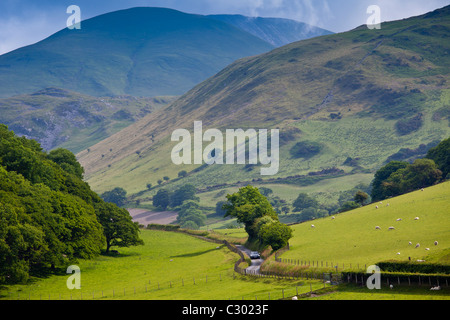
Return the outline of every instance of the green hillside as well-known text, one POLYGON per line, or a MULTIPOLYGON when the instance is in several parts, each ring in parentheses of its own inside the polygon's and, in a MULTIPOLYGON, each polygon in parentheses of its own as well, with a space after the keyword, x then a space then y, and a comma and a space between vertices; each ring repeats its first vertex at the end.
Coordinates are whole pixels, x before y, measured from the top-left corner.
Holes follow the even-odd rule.
POLYGON ((367 264, 367 266, 388 260, 409 261, 424 260, 429 263, 436 262, 446 264, 450 263, 450 182, 445 182, 434 186, 382 201, 382 203, 375 203, 350 211, 335 215, 335 219, 328 217, 307 222, 293 226, 294 235, 290 242, 290 250, 283 254, 283 258, 307 261, 321 261, 336 264, 342 268, 344 263, 349 269, 351 263, 353 268, 367 264), (393 226, 395 230, 388 230, 393 226), (438 245, 433 244, 438 240, 438 245), (420 247, 414 248, 419 243, 420 247))
MULTIPOLYGON (((422 144, 432 146, 450 135, 448 107, 450 103, 450 91, 448 87, 450 63, 448 54, 449 46, 443 39, 448 35, 450 6, 431 13, 399 21, 384 23, 381 30, 372 30, 362 27, 348 32, 309 39, 291 44, 261 55, 238 60, 214 76, 197 86, 170 105, 90 148, 90 152, 82 151, 77 155, 86 170, 86 178, 95 190, 102 192, 121 185, 130 194, 145 190, 147 182, 157 186, 157 180, 165 176, 172 180, 165 186, 175 188, 178 184, 190 183, 202 188, 227 184, 233 187, 251 182, 256 185, 271 184, 302 187, 321 181, 356 174, 372 174, 390 157, 403 148, 418 149, 422 144), (193 132, 193 122, 203 120, 203 129, 216 128, 223 130, 233 128, 280 128, 280 171, 274 176, 264 177, 260 175, 260 166, 231 165, 194 166, 172 164, 170 154, 176 143, 170 141, 170 135, 176 129, 183 128, 193 132), (306 144, 318 146, 319 153, 305 156, 298 153, 298 147, 306 144), (182 169, 189 173, 185 178, 174 180, 182 169), (108 154, 109 148, 119 149, 118 153, 108 154)), ((143 200, 156 192, 157 188, 141 194, 143 200)))
POLYGON ((94 96, 106 96, 127 94, 135 96, 147 96, 180 95, 237 59, 269 51, 273 46, 254 36, 229 24, 199 15, 188 14, 166 8, 133 8, 105 14, 83 21, 81 29, 64 29, 37 43, 0 56, 0 97, 8 97, 15 95, 34 92, 49 87, 58 87, 94 96))
POLYGON ((88 148, 147 115, 175 100, 175 97, 137 98, 125 95, 112 97, 94 97, 67 90, 56 88, 45 88, 34 93, 20 95, 8 98, 0 99, 0 123, 5 124, 19 136, 24 136, 38 141, 44 149, 49 150, 59 147, 67 148, 75 153, 88 148))

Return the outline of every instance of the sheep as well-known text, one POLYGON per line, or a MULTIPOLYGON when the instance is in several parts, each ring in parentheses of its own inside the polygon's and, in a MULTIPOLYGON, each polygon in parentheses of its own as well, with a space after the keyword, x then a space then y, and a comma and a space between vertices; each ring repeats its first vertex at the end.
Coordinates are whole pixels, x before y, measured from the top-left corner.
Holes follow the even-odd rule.
POLYGON ((429 251, 430 249, 429 248, 425 248, 425 250, 429 251))
POLYGON ((297 296, 294 296, 293 298, 292 296, 292 300, 298 300, 297 296))
POLYGON ((390 204, 388 202, 386 206, 390 206, 390 204))
POLYGON ((412 242, 410 240, 408 244, 411 245, 412 245, 412 242))
POLYGON ((390 289, 393 289, 394 287, 391 283, 390 285, 390 289))
POLYGON ((416 262, 425 262, 425 260, 416 260, 416 262))
POLYGON ((415 247, 415 248, 419 248, 420 246, 420 244, 418 242, 415 247))
POLYGON ((429 290, 441 290, 441 288, 438 284, 438 286, 433 287, 429 290))
POLYGON ((388 230, 392 230, 396 229, 392 226, 388 228, 388 230))
POLYGON ((397 255, 400 255, 400 252, 397 252, 397 255))
POLYGON ((403 219, 399 218, 395 221, 403 221, 401 220, 403 219))
POLYGON ((378 226, 375 227, 376 230, 380 229, 382 229, 378 226))
POLYGON ((332 216, 331 220, 332 218, 334 221, 335 217, 336 216, 332 216))
POLYGON ((378 205, 374 208, 378 209, 378 205))
POLYGON ((419 220, 419 217, 415 217, 414 221, 415 220, 419 220))
POLYGON ((315 228, 315 225, 313 224, 312 223, 311 228, 315 228))
POLYGON ((436 247, 438 245, 438 241, 435 241, 434 244, 436 247))

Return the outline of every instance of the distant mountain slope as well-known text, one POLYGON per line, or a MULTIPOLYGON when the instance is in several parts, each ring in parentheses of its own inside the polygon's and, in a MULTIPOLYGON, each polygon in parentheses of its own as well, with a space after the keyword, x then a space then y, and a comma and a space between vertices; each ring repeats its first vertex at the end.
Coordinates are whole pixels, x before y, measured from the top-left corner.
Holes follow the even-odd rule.
POLYGON ((203 187, 239 182, 301 183, 288 178, 335 167, 347 174, 373 172, 402 148, 416 149, 421 145, 450 136, 449 118, 450 92, 450 44, 446 40, 450 31, 450 6, 425 15, 382 24, 382 30, 370 30, 363 26, 349 32, 319 37, 294 43, 261 55, 239 60, 194 88, 170 105, 92 147, 90 152, 83 151, 77 155, 86 171, 89 183, 97 190, 107 190, 112 187, 123 186, 129 193, 145 190, 146 183, 154 183, 166 175, 173 180, 181 169, 191 173, 175 183, 191 183, 203 187), (193 122, 203 120, 203 130, 210 128, 226 129, 237 128, 280 128, 280 170, 276 176, 261 177, 259 167, 213 165, 200 168, 196 166, 176 166, 170 161, 171 150, 177 144, 170 141, 171 132, 181 128, 193 131, 193 122), (304 157, 297 143, 314 144, 320 152, 304 157), (113 154, 106 153, 112 147, 121 149, 113 154))
POLYGON ((62 147, 67 148, 76 153, 100 141, 169 103, 173 101, 174 97, 137 98, 130 96, 105 97, 99 98, 57 88, 47 88, 31 94, 15 96, 10 98, 0 99, 0 123, 5 124, 19 136, 25 136, 30 139, 36 139, 44 149, 50 150, 56 147, 62 147))
POLYGON ((240 15, 208 15, 208 17, 228 23, 248 32, 260 38, 276 47, 280 47, 288 44, 294 42, 319 36, 332 34, 333 32, 290 19, 254 17, 248 17, 240 15))
POLYGON ((83 21, 80 30, 66 28, 37 43, 0 56, 0 97, 9 97, 15 95, 34 92, 47 87, 57 87, 95 96, 105 96, 126 94, 137 96, 181 95, 200 82, 211 76, 237 59, 266 52, 274 48, 268 43, 229 24, 199 15, 188 14, 166 8, 133 8, 105 14, 83 21))

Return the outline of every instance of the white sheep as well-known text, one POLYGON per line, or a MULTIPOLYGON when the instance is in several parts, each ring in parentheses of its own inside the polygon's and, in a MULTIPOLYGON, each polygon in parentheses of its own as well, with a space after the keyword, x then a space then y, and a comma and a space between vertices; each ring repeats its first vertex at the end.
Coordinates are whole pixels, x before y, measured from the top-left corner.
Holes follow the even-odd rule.
POLYGON ((441 287, 439 286, 434 286, 436 287, 433 287, 429 290, 441 290, 441 287))
POLYGON ((425 248, 425 250, 429 251, 430 249, 429 248, 425 248))
POLYGON ((378 229, 382 229, 378 226, 376 226, 375 229, 377 230, 378 229))
POLYGON ((388 202, 386 206, 390 206, 390 204, 388 202))
POLYGON ((334 221, 335 217, 336 216, 332 216, 331 220, 332 218, 334 221))
POLYGON ((401 220, 403 219, 399 218, 395 221, 403 221, 401 220))
POLYGON ((378 209, 378 206, 376 206, 376 209, 378 209))
POLYGON ((297 296, 294 296, 293 298, 292 296, 292 300, 298 300, 297 296))
POLYGON ((315 225, 313 224, 312 223, 311 228, 315 228, 315 225))
POLYGON ((436 241, 433 243, 437 246, 438 245, 438 241, 436 241))
POLYGON ((388 230, 392 230, 396 229, 392 226, 388 228, 388 230))
POLYGON ((391 283, 390 285, 390 289, 393 289, 394 287, 391 283))
POLYGON ((400 252, 397 252, 397 255, 400 255, 400 252))
POLYGON ((418 242, 415 247, 415 248, 419 248, 420 246, 420 244, 418 242))
POLYGON ((412 245, 412 242, 410 240, 408 244, 411 245, 412 245))
POLYGON ((419 217, 415 217, 414 221, 415 220, 419 220, 419 217))

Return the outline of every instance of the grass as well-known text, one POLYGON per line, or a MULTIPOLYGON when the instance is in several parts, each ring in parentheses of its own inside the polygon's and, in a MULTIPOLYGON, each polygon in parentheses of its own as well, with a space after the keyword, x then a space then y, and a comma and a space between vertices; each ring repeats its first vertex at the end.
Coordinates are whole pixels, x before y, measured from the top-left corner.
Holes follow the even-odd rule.
POLYGON ((63 274, 31 279, 27 285, 4 286, 0 288, 0 299, 60 300, 114 299, 123 300, 129 299, 138 300, 238 300, 270 299, 281 299, 284 290, 286 296, 294 294, 297 290, 301 293, 310 291, 310 282, 314 290, 324 286, 320 281, 295 281, 245 277, 233 273, 233 266, 239 257, 223 246, 197 239, 187 235, 169 232, 142 230, 142 237, 145 242, 144 246, 119 249, 120 256, 101 256, 92 260, 82 260, 77 263, 81 271, 81 290, 70 290, 65 286, 69 275, 63 274))

